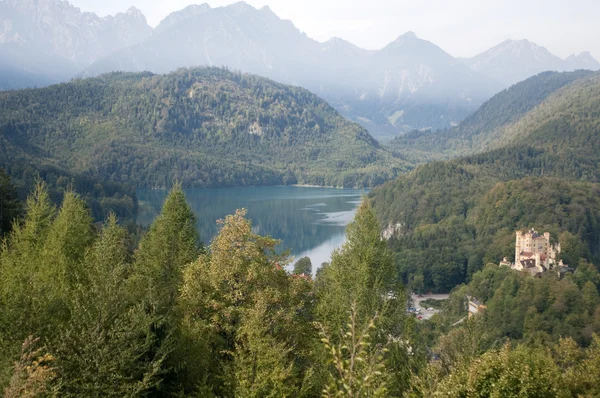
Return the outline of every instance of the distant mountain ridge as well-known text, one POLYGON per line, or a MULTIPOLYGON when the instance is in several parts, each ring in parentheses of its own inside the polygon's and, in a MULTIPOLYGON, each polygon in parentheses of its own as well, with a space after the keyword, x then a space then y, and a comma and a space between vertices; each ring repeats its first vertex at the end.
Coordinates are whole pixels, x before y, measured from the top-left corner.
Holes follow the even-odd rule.
POLYGON ((53 21, 59 14, 74 22, 75 28, 65 27, 58 23, 56 29, 47 29, 45 49, 31 50, 34 38, 18 44, 18 48, 39 55, 33 62, 21 62, 14 69, 30 72, 33 76, 24 76, 21 86, 18 82, 0 83, 0 88, 16 88, 67 80, 72 76, 93 76, 114 71, 150 71, 156 73, 167 73, 181 67, 206 66, 225 66, 232 69, 263 76, 288 84, 298 85, 313 91, 336 107, 342 114, 366 127, 378 138, 414 128, 441 128, 460 121, 501 87, 474 72, 433 44, 418 38, 412 33, 406 34, 380 51, 367 51, 339 38, 322 43, 309 38, 289 21, 280 19, 268 6, 258 9, 241 2, 224 7, 212 8, 206 4, 189 6, 168 16, 154 30, 149 30, 141 13, 134 9, 114 17, 99 18, 58 0, 27 0, 22 3, 12 0, 0 2, 9 12, 3 13, 4 33, 0 33, 0 46, 17 43, 14 39, 23 36, 20 31, 39 31, 38 26, 46 26, 37 16, 46 13, 53 21), (127 20, 126 29, 112 28, 118 35, 132 38, 126 43, 111 39, 112 47, 99 46, 93 35, 101 36, 99 26, 115 26, 117 20, 127 20), (67 45, 61 46, 51 41, 57 31, 69 32, 67 45), (43 76, 43 70, 36 69, 36 65, 52 65, 47 71, 61 71, 57 75, 43 76), (24 10, 33 16, 28 19, 24 10))
POLYGON ((507 40, 482 53, 471 58, 461 60, 475 70, 507 87, 544 71, 554 71, 561 72, 581 69, 600 70, 600 63, 593 58, 589 52, 583 52, 577 55, 572 55, 564 60, 553 54, 545 48, 527 40, 507 40))
POLYGON ((519 119, 542 103, 550 96, 556 93, 564 87, 578 80, 595 75, 590 71, 581 70, 573 72, 544 72, 512 86, 502 91, 483 104, 477 111, 470 115, 457 126, 450 129, 435 131, 414 131, 397 137, 388 144, 401 157, 415 163, 422 163, 427 161, 451 158, 479 153, 494 149, 504 145, 513 138, 510 134, 511 128, 519 119))
MULTIPOLYGON (((90 77, 115 71, 167 73, 182 67, 209 66, 225 67, 247 73, 255 74, 308 89, 328 101, 343 115, 367 128, 377 139, 387 139, 414 129, 439 129, 456 125, 507 84, 505 80, 494 75, 494 70, 511 71, 496 56, 486 55, 476 59, 460 61, 430 42, 419 38, 412 32, 407 32, 381 50, 364 50, 340 38, 335 38, 323 43, 312 39, 295 27, 291 21, 281 19, 267 6, 257 9, 243 2, 214 8, 206 4, 189 6, 168 16, 154 29, 149 27, 143 14, 133 7, 126 12, 102 18, 80 10, 61 0, 0 0, 0 71, 6 71, 0 78, 0 89, 43 86, 77 77, 90 77)), ((562 61, 545 50, 534 51, 543 61, 530 66, 526 59, 521 63, 511 60, 518 79, 529 77, 544 68, 556 69, 559 61, 564 63, 564 69, 596 68, 597 63, 588 52, 562 61)), ((496 49, 491 54, 504 53, 496 49)), ((521 51, 525 59, 528 51, 521 51)))
POLYGON ((132 7, 124 13, 101 18, 93 13, 84 12, 65 1, 57 0, 1 0, 0 5, 0 68, 20 71, 26 78, 22 78, 13 74, 0 79, 0 89, 25 87, 39 84, 43 85, 68 80, 95 61, 116 51, 141 41, 150 35, 152 31, 141 11, 132 7))
POLYGON ((378 138, 414 128, 438 128, 448 126, 461 120, 502 87, 465 66, 431 42, 420 39, 412 32, 406 33, 379 51, 365 50, 337 37, 323 43, 310 39, 289 21, 281 19, 267 7, 257 9, 242 2, 225 7, 190 6, 166 17, 147 40, 111 55, 93 64, 84 72, 84 76, 94 76, 115 70, 134 71, 148 70, 157 73, 165 73, 183 66, 201 65, 224 66, 244 72, 262 75, 284 83, 302 86, 316 93, 334 105, 342 114, 366 127, 378 138))

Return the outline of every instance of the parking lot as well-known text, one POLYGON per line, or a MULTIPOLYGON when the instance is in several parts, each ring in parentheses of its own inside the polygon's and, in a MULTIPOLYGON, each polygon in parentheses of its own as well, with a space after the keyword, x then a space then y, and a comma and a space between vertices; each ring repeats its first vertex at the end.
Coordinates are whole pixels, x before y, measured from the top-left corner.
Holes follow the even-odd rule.
POLYGON ((437 309, 428 309, 425 305, 421 306, 421 302, 428 299, 443 300, 448 299, 449 295, 447 294, 435 294, 423 295, 411 294, 412 306, 420 312, 416 313, 417 317, 422 317, 423 320, 427 320, 431 318, 435 314, 440 311, 437 309))

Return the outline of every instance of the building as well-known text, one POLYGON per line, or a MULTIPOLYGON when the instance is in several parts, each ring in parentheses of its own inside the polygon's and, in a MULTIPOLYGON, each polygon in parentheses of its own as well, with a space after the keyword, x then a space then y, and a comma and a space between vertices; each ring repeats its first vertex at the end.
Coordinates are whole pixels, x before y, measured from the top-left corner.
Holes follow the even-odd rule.
POLYGON ((565 268, 561 260, 557 260, 561 251, 560 244, 552 245, 550 241, 550 235, 547 231, 541 236, 534 228, 528 231, 516 231, 515 254, 515 263, 510 263, 505 257, 500 264, 502 266, 509 266, 514 269, 520 271, 526 270, 533 275, 537 275, 550 270, 565 268))
POLYGON ((482 311, 486 309, 486 306, 481 303, 480 301, 475 298, 471 296, 467 295, 466 298, 467 302, 468 316, 469 318, 478 314, 482 311))

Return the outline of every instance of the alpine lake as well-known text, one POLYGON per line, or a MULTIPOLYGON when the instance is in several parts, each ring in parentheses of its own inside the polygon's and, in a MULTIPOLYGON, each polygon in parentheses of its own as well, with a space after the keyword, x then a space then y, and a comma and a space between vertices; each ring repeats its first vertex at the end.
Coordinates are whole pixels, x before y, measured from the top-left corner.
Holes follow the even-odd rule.
MULTIPOLYGON (((274 187, 255 187, 207 189, 193 188, 185 189, 186 198, 197 217, 201 240, 208 245, 219 229, 217 220, 222 219, 227 215, 235 213, 236 209, 247 209, 247 217, 251 220, 254 233, 282 240, 277 250, 290 250, 294 262, 305 256, 310 258, 313 265, 313 273, 324 262, 329 262, 331 253, 345 242, 345 228, 351 222, 363 195, 369 192, 365 189, 344 189, 291 186, 276 186, 274 187)), ((145 226, 149 225, 159 213, 169 190, 141 189, 137 193, 139 208, 137 222, 145 226)))

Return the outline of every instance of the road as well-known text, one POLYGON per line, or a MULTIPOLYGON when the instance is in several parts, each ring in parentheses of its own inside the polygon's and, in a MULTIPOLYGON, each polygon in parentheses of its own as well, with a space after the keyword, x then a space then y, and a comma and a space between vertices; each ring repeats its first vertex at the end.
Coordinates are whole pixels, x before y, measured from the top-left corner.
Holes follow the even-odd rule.
POLYGON ((447 300, 450 294, 437 294, 423 295, 420 297, 415 294, 411 294, 411 298, 414 307, 421 310, 421 313, 417 316, 422 316, 422 319, 427 320, 431 318, 435 314, 440 311, 436 309, 431 310, 427 310, 427 308, 425 305, 421 306, 421 302, 428 299, 443 300, 447 300))

